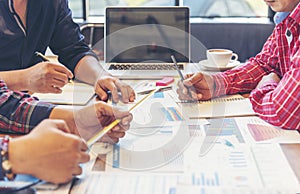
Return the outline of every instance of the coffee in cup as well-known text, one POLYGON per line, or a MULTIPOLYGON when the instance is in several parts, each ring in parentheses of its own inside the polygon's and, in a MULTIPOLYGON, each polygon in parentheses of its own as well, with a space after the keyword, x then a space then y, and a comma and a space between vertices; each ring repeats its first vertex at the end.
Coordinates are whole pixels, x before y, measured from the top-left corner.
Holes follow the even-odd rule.
POLYGON ((238 59, 238 55, 231 50, 227 49, 208 49, 206 53, 207 55, 207 65, 215 67, 220 67, 220 68, 228 66, 226 65, 231 61, 237 61, 238 59))

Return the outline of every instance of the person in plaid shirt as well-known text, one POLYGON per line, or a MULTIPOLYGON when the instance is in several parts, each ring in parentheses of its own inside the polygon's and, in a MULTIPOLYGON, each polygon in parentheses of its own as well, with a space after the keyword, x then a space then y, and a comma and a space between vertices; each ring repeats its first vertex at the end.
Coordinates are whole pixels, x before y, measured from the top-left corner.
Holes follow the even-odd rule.
POLYGON ((186 79, 182 82, 178 83, 179 87, 177 91, 181 100, 207 100, 211 98, 227 94, 244 93, 250 93, 250 99, 253 109, 259 117, 272 124, 287 129, 300 130, 300 50, 299 52, 300 40, 299 36, 300 30, 300 0, 264 0, 275 12, 290 12, 275 28, 263 47, 262 51, 243 65, 227 71, 218 73, 211 75, 199 72, 200 73, 186 75, 186 79), (191 92, 191 95, 187 92, 188 88, 191 92))

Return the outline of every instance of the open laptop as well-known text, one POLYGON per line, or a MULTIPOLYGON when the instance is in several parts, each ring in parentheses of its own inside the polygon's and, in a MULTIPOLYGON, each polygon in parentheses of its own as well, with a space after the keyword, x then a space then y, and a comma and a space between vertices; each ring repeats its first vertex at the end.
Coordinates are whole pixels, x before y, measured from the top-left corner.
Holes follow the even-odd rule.
POLYGON ((125 79, 139 78, 144 79, 159 79, 165 76, 178 76, 177 72, 170 56, 174 55, 178 63, 179 68, 183 70, 190 59, 190 36, 189 11, 188 7, 174 7, 171 6, 167 7, 106 7, 105 34, 105 59, 106 69, 115 76, 125 79))

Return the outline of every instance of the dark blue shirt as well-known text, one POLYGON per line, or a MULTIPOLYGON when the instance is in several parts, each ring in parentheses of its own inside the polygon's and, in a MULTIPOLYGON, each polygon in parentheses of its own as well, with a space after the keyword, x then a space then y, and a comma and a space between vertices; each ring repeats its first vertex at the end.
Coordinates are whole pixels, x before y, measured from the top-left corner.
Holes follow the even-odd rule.
POLYGON ((59 56, 59 61, 66 66, 73 72, 76 65, 81 58, 86 55, 91 55, 96 56, 84 42, 84 37, 80 32, 79 25, 75 23, 72 19, 71 11, 68 6, 68 0, 28 0, 27 11, 26 29, 20 19, 16 14, 12 5, 12 0, 0 0, 0 71, 23 69, 32 66, 41 61, 42 60, 34 55, 35 51, 45 53, 48 46, 49 46, 53 53, 59 56))

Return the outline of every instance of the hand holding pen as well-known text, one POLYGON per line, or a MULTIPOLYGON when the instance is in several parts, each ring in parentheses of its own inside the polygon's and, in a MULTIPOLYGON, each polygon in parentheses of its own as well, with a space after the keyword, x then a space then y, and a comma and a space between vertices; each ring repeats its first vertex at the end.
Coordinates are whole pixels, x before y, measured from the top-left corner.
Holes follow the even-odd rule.
MULTIPOLYGON (((39 57, 44 61, 46 62, 50 62, 50 61, 46 56, 39 52, 35 52, 35 55, 39 57)), ((72 79, 70 77, 69 81, 70 83, 74 83, 72 79)))
POLYGON ((40 53, 37 52, 35 57, 37 57, 44 62, 42 62, 24 70, 25 73, 24 73, 27 79, 25 83, 24 83, 26 90, 28 90, 32 92, 47 93, 60 93, 62 92, 61 88, 70 81, 68 80, 72 78, 73 78, 73 74, 69 69, 62 65, 57 63, 50 62, 50 60, 40 53))
POLYGON ((179 88, 177 90, 178 96, 179 94, 179 99, 185 101, 190 101, 207 100, 211 99, 213 95, 214 85, 214 81, 212 77, 210 75, 200 72, 193 74, 187 74, 185 79, 178 67, 177 64, 176 60, 174 56, 171 56, 171 57, 178 72, 181 78, 181 82, 178 83, 179 88))

